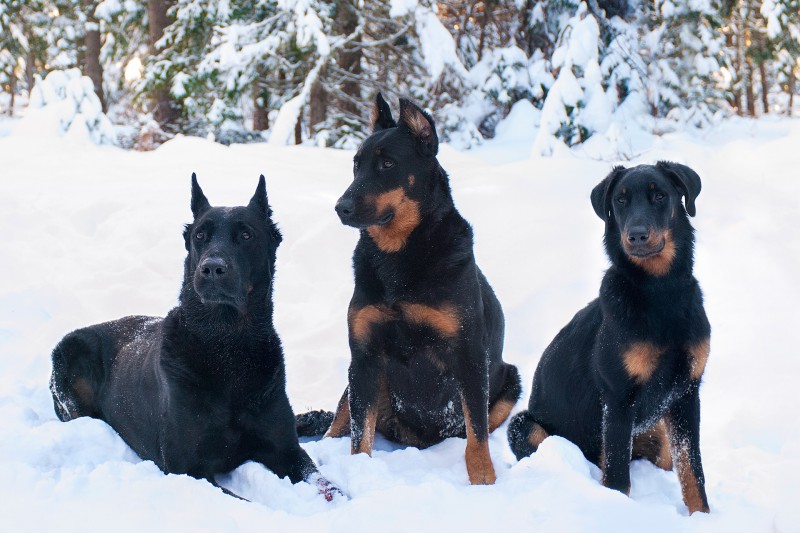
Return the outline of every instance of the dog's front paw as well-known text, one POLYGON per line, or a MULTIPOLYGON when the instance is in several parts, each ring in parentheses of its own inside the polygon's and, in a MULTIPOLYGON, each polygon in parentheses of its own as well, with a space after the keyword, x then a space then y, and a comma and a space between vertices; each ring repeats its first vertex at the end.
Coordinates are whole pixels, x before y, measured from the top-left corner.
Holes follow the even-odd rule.
POLYGON ((331 502, 335 500, 348 499, 344 492, 337 487, 319 473, 316 473, 308 478, 308 482, 317 488, 319 494, 320 494, 324 497, 326 501, 331 502))

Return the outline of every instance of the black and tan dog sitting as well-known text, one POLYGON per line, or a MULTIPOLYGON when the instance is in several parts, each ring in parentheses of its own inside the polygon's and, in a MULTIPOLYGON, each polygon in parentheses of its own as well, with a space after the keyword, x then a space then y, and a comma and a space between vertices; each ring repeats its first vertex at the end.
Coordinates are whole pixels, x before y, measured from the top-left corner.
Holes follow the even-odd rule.
POLYGON ((193 175, 191 207, 195 220, 185 228, 184 237, 187 253, 179 305, 162 318, 131 316, 77 330, 65 336, 52 353, 51 389, 56 413, 63 422, 82 416, 98 417, 111 425, 140 457, 154 461, 166 473, 186 474, 215 483, 214 475, 233 470, 248 460, 260 462, 279 476, 287 476, 294 482, 305 480, 316 484, 327 500, 340 492, 319 474, 312 460, 298 444, 295 421, 285 390, 285 371, 281 342, 273 326, 272 282, 277 248, 282 238, 271 218, 263 175, 247 207, 211 207, 193 175))
POLYGON ((690 512, 708 511, 699 444, 700 405, 699 387, 709 353, 710 327, 704 310, 701 291, 693 273, 694 232, 687 215, 695 216, 695 201, 701 189, 700 177, 688 166, 662 161, 655 165, 642 165, 629 169, 617 167, 592 191, 591 200, 597 215, 605 221, 605 245, 612 264, 603 278, 599 298, 577 313, 545 350, 535 373, 528 410, 515 415, 509 426, 509 442, 518 459, 533 453, 547 435, 560 435, 577 444, 587 458, 602 468, 604 485, 627 494, 630 489, 630 460, 641 456, 666 469, 676 468, 685 502, 690 512))
POLYGON ((400 100, 399 124, 393 120, 389 107, 379 93, 373 115, 373 134, 364 141, 354 159, 354 181, 335 206, 342 223, 362 230, 353 258, 355 287, 348 313, 351 358, 349 382, 327 436, 351 435, 351 453, 371 453, 376 429, 392 441, 424 448, 451 436, 467 437, 466 464, 471 484, 493 484, 496 478, 488 447, 488 435, 507 418, 521 391, 517 368, 502 361, 504 322, 501 306, 474 259, 472 229, 454 206, 447 175, 437 160, 438 140, 432 118, 408 100, 400 100))

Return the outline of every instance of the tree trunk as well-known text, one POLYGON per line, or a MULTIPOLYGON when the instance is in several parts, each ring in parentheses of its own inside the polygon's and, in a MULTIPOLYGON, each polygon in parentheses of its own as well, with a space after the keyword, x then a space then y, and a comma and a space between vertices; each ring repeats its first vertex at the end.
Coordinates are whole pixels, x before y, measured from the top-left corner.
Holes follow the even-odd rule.
POLYGON ((15 101, 15 97, 17 89, 17 81, 16 74, 10 69, 9 74, 10 101, 9 103, 8 116, 13 117, 14 113, 15 101))
POLYGON ((763 109, 764 114, 769 114, 768 91, 768 82, 766 69, 765 62, 761 61, 758 65, 759 71, 759 75, 761 83, 761 93, 763 109))
MULTIPOLYGON (((170 23, 167 12, 171 4, 166 0, 147 0, 148 20, 148 26, 150 41, 150 53, 154 56, 159 56, 159 51, 156 47, 157 41, 161 39, 165 29, 170 23)), ((152 92, 153 116, 162 128, 174 125, 180 115, 180 110, 178 106, 173 100, 168 87, 160 87, 152 92)))
POLYGON ((309 99, 309 130, 313 132, 316 125, 325 121, 327 117, 328 97, 327 93, 320 79, 321 78, 317 78, 311 88, 309 99))
POLYGON ((35 58, 33 50, 29 49, 28 53, 26 54, 25 67, 26 84, 27 86, 28 94, 30 94, 35 83, 35 58))
POLYGON ((297 121, 295 125, 294 133, 295 143, 297 145, 302 144, 302 125, 301 121, 302 119, 302 115, 298 115, 297 121))
MULTIPOLYGON (((359 19, 358 12, 353 0, 339 0, 336 13, 335 26, 338 34, 345 36, 352 34, 358 26, 359 19)), ((348 98, 343 98, 340 109, 344 114, 359 116, 359 109, 356 103, 361 101, 360 84, 357 79, 345 79, 340 86, 342 91, 348 98)), ((351 78, 356 78, 362 73, 361 64, 362 53, 359 47, 354 47, 349 50, 345 46, 338 52, 336 60, 338 67, 351 74, 351 78)), ((355 44, 359 41, 351 41, 355 44)))
POLYGON ((485 44, 486 30, 487 26, 491 17, 491 7, 490 9, 491 1, 489 0, 484 0, 483 5, 484 9, 483 14, 481 25, 481 30, 478 49, 477 54, 477 60, 479 63, 482 59, 482 55, 485 44))
POLYGON ((527 56, 532 56, 534 49, 534 42, 533 29, 530 16, 533 5, 533 0, 527 0, 520 11, 520 24, 517 33, 517 42, 521 45, 527 56))
POLYGON ((462 52, 461 45, 461 40, 465 32, 477 0, 471 0, 467 5, 466 9, 464 10, 464 14, 455 38, 456 51, 461 54, 461 58, 463 63, 465 57, 462 52))
POLYGON ((796 78, 792 67, 789 72, 788 83, 787 82, 789 98, 788 103, 787 114, 790 118, 793 114, 794 96, 795 92, 796 78))
POLYGON ((253 82, 253 104, 254 108, 253 115, 253 131, 264 131, 269 129, 268 104, 268 92, 260 84, 258 79, 253 82))
POLYGON ((86 50, 84 66, 84 73, 93 81, 95 92, 100 100, 103 112, 107 111, 107 107, 104 95, 103 84, 103 72, 102 65, 100 61, 101 39, 99 28, 99 23, 94 16, 94 12, 96 8, 96 3, 92 0, 82 0, 82 3, 86 17, 85 34, 85 46, 86 50))
POLYGON ((747 114, 751 117, 756 117, 755 104, 754 81, 754 71, 752 61, 747 58, 745 69, 746 67, 745 80, 745 92, 747 100, 747 114))

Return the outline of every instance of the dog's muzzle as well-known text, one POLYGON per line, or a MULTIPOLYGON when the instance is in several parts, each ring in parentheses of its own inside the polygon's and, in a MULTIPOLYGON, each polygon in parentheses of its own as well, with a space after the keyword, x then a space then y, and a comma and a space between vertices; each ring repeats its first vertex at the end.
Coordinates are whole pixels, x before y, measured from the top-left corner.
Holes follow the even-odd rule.
POLYGON ((241 285, 238 273, 225 258, 218 256, 210 256, 202 259, 196 268, 193 281, 194 287, 204 305, 227 305, 242 309, 246 303, 246 293, 241 285))

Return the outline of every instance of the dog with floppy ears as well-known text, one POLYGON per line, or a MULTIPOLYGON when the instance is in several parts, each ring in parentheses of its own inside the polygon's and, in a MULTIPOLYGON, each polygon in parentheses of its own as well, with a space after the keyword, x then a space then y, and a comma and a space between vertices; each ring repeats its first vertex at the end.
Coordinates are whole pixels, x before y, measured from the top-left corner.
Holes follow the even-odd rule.
POLYGON ((378 93, 373 114, 373 133, 364 141, 354 157, 354 181, 335 206, 342 223, 359 229, 361 234, 353 255, 355 286, 348 313, 351 359, 348 384, 326 436, 337 437, 351 435, 351 453, 371 453, 376 430, 395 442, 424 448, 452 436, 466 437, 466 468, 471 484, 493 484, 496 478, 488 447, 488 435, 507 418, 521 391, 518 369, 502 361, 504 326, 503 310, 486 279, 474 261, 472 228, 455 209, 447 175, 437 160, 438 140, 432 118, 410 101, 401 99, 399 122, 395 122, 386 101, 378 93))
POLYGON ((80 329, 65 336, 52 352, 51 390, 57 415, 64 422, 84 415, 101 419, 110 424, 141 458, 154 461, 164 473, 187 474, 216 484, 215 475, 231 471, 247 461, 258 461, 279 476, 288 476, 292 482, 311 481, 329 501, 341 492, 319 474, 308 454, 299 446, 293 414, 285 390, 285 370, 281 342, 273 326, 272 286, 277 248, 282 237, 272 219, 263 175, 247 207, 212 207, 192 174, 191 209, 195 219, 183 231, 187 253, 179 304, 163 318, 132 316, 80 329))
POLYGON ((507 431, 511 447, 518 459, 531 454, 548 435, 559 435, 575 443, 588 459, 602 468, 604 485, 629 495, 631 458, 646 458, 661 468, 677 470, 683 498, 690 512, 709 512, 699 445, 700 404, 699 387, 709 353, 710 330, 699 285, 693 274, 694 231, 687 218, 696 214, 695 201, 701 189, 700 177, 687 166, 663 161, 653 165, 642 165, 629 169, 617 167, 592 191, 591 200, 596 214, 605 221, 605 247, 612 264, 603 277, 599 298, 577 313, 546 349, 535 372, 528 410, 514 415, 507 431))

